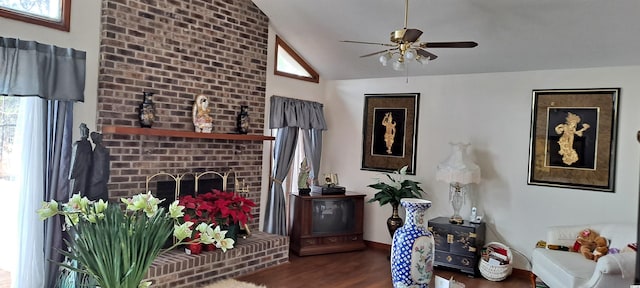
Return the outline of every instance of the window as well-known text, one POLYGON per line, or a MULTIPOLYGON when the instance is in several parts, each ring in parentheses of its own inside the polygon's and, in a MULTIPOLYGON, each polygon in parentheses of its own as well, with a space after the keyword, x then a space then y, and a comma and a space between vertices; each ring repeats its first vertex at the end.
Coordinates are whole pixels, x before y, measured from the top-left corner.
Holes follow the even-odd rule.
POLYGON ((275 57, 274 74, 277 75, 312 82, 319 83, 319 74, 308 64, 292 49, 278 36, 276 36, 276 50, 275 57))
POLYGON ((16 123, 18 114, 18 107, 20 98, 16 97, 0 97, 0 182, 13 180, 15 171, 10 168, 10 162, 12 154, 16 123))
POLYGON ((300 168, 301 164, 305 158, 303 139, 302 135, 299 135, 294 154, 289 172, 284 181, 285 183, 284 188, 285 194, 285 199, 289 199, 289 195, 294 193, 298 191, 299 185, 298 181, 300 168))
MULTIPOLYGON (((18 209, 19 195, 15 180, 17 175, 17 172, 11 160, 16 160, 14 153, 17 147, 13 147, 17 117, 21 98, 17 97, 0 97, 0 184, 3 188, 0 204, 0 219, 3 219, 4 231, 12 233, 18 230, 18 209)), ((15 276, 15 264, 17 260, 18 253, 16 251, 17 243, 17 237, 2 237, 0 240, 0 254, 4 255, 0 260, 0 287, 5 284, 9 286, 15 276)))
POLYGON ((0 0, 0 16, 3 17, 48 27, 64 31, 69 31, 70 25, 70 8, 71 0, 0 0))

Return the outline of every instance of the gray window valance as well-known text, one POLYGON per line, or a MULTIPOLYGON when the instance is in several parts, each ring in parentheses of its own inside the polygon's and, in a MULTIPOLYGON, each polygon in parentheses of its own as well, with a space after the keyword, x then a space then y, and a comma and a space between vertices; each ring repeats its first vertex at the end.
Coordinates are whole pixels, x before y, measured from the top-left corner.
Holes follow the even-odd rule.
POLYGON ((271 105, 270 110, 270 129, 273 129, 287 127, 297 127, 303 129, 310 129, 327 130, 326 124, 323 112, 323 104, 316 102, 277 96, 272 96, 270 101, 271 105))
POLYGON ((86 52, 69 48, 63 48, 51 45, 43 44, 33 41, 26 41, 13 38, 0 37, 0 95, 11 96, 37 96, 49 100, 72 101, 84 101, 84 96, 86 61, 86 52))

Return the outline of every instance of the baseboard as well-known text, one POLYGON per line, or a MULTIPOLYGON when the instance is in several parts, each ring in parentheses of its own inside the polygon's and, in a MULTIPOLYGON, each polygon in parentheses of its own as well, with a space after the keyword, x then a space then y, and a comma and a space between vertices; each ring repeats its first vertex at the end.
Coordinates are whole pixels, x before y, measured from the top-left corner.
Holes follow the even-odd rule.
POLYGON ((365 245, 369 248, 382 250, 386 251, 390 253, 391 251, 391 245, 389 244, 381 243, 372 241, 364 240, 365 245))

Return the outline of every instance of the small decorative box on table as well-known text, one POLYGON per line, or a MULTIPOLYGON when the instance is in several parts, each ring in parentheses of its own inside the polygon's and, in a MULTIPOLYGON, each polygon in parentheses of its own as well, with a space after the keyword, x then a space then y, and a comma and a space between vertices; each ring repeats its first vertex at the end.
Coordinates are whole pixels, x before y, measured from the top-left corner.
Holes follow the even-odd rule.
POLYGON ((364 195, 347 191, 344 195, 323 195, 311 196, 291 195, 292 229, 290 239, 290 247, 293 252, 300 256, 359 250, 365 249, 363 237, 363 225, 364 195))
POLYGON ((443 266, 451 268, 458 269, 462 272, 475 276, 479 276, 478 266, 481 250, 484 244, 485 230, 485 223, 474 224, 465 220, 463 224, 451 224, 448 217, 438 217, 428 221, 428 229, 433 233, 435 242, 435 257, 434 266, 443 266))

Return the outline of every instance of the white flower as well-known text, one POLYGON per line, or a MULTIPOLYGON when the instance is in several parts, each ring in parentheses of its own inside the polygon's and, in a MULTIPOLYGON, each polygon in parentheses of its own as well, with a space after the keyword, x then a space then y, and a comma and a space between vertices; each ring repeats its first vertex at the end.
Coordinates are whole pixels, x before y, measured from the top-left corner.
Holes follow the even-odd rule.
MULTIPOLYGON (((221 230, 219 225, 213 231, 212 235, 211 236, 218 242, 220 242, 225 239, 225 238, 227 231, 225 230, 221 230)), ((219 246, 218 248, 220 248, 219 246)))
POLYGON ((133 211, 137 211, 142 210, 146 213, 147 217, 152 217, 158 210, 158 204, 165 200, 160 200, 152 195, 151 191, 147 191, 149 192, 145 194, 139 194, 134 196, 130 199, 125 198, 121 198, 121 201, 127 205, 127 210, 133 211))
POLYGON ((180 225, 174 225, 174 231, 173 235, 180 241, 184 240, 186 238, 191 237, 193 231, 189 228, 195 223, 188 221, 180 225))
POLYGON ((215 246, 218 248, 222 249, 224 253, 228 249, 232 249, 235 241, 233 239, 227 238, 225 238, 218 242, 219 243, 215 246))
POLYGON ((109 204, 101 199, 96 202, 94 206, 95 213, 99 214, 105 211, 109 204))
POLYGON ((184 210, 185 208, 185 207, 177 204, 179 204, 179 200, 178 202, 177 200, 172 203, 171 203, 169 207, 169 211, 170 217, 176 219, 180 217, 184 216, 183 208, 184 210))
POLYGON ((52 202, 43 202, 41 208, 37 210, 40 220, 44 220, 55 215, 59 212, 58 207, 58 203, 54 200, 50 201, 52 202))
POLYGON ((70 209, 72 211, 86 213, 89 211, 87 209, 90 202, 88 198, 86 197, 81 197, 79 193, 75 193, 77 194, 74 194, 66 205, 66 207, 70 209))

